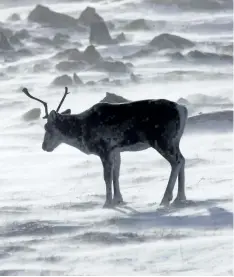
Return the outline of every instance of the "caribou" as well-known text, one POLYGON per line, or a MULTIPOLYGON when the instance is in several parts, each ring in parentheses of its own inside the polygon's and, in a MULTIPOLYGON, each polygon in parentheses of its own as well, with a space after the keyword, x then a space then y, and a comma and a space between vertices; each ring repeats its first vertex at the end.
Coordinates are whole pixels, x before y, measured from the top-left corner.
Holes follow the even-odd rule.
POLYGON ((168 182, 162 199, 160 205, 168 206, 173 198, 173 190, 178 176, 178 191, 174 203, 186 202, 185 187, 185 159, 180 150, 180 143, 184 130, 188 116, 188 112, 186 107, 175 102, 164 99, 152 99, 133 101, 129 101, 125 103, 115 103, 99 102, 88 109, 78 114, 72 114, 70 109, 62 112, 58 112, 65 98, 69 92, 67 87, 65 87, 65 93, 56 110, 48 111, 47 103, 31 95, 26 87, 22 90, 27 96, 42 103, 45 109, 45 115, 43 118, 47 120, 44 126, 45 132, 42 145, 42 149, 47 152, 52 152, 60 145, 64 143, 76 148, 84 153, 88 155, 92 154, 99 157, 103 167, 103 174, 106 190, 106 200, 103 207, 109 207, 113 205, 119 205, 124 203, 119 184, 121 158, 120 153, 126 151, 140 151, 150 148, 155 149, 164 158, 168 161, 171 166, 171 170, 168 182))

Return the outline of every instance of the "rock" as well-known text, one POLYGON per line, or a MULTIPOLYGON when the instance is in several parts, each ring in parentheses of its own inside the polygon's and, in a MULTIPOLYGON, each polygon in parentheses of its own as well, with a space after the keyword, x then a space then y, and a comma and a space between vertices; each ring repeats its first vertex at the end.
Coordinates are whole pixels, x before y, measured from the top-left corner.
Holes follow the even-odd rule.
POLYGON ((150 28, 147 24, 146 20, 144 19, 138 19, 134 20, 124 26, 124 29, 127 30, 149 30, 150 28))
POLYGON ((86 67, 86 63, 83 61, 63 61, 61 62, 56 65, 56 69, 60 71, 77 71, 82 70, 86 67))
POLYGON ((73 76, 73 80, 74 84, 79 85, 83 85, 83 83, 81 79, 80 79, 76 73, 74 73, 73 76))
POLYGON ((13 13, 8 19, 8 20, 13 21, 20 21, 21 19, 20 17, 17 13, 13 13))
POLYGON ((191 41, 186 39, 179 36, 173 35, 167 33, 163 33, 155 37, 154 39, 150 41, 149 46, 152 47, 156 48, 157 50, 168 49, 183 49, 193 47, 195 44, 191 41))
POLYGON ((77 20, 74 18, 65 14, 52 11, 49 8, 39 4, 29 13, 28 20, 34 22, 38 23, 42 25, 51 27, 56 28, 78 28, 77 20))
POLYGON ((39 118, 40 118, 41 113, 41 109, 39 108, 36 108, 32 109, 27 112, 22 116, 24 120, 28 121, 35 120, 39 118))
POLYGON ((1 32, 0 33, 0 49, 3 50, 10 51, 8 50, 13 50, 13 48, 9 42, 6 36, 1 32))
POLYGON ((26 29, 22 29, 22 30, 16 32, 16 33, 13 35, 19 39, 26 39, 30 37, 29 33, 26 29))
POLYGON ((89 45, 85 50, 83 53, 82 59, 86 61, 90 64, 94 64, 101 60, 102 60, 102 58, 100 54, 95 48, 93 45, 89 45))
POLYGON ((57 86, 71 86, 73 82, 71 77, 67 75, 61 75, 63 76, 56 77, 54 81, 53 80, 52 85, 57 86))

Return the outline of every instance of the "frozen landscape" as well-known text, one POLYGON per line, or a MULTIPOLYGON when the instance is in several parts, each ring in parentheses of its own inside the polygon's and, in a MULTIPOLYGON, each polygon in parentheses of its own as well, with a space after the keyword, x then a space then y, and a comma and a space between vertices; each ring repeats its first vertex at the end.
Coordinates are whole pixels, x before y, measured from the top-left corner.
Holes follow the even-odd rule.
MULTIPOLYGON (((155 0, 31 1, 1 0, 0 5, 0 109, 1 121, 0 150, 0 275, 224 275, 233 275, 233 85, 233 9, 231 0, 155 0), (43 106, 24 95, 22 88, 27 87, 32 94, 48 103, 49 110, 56 109, 64 93, 65 85, 70 91, 60 111, 70 108, 74 114, 81 112, 102 100, 107 94, 109 100, 115 102, 115 94, 130 100, 166 98, 183 104, 188 108, 189 116, 181 144, 182 153, 186 159, 185 176, 186 196, 191 203, 182 207, 170 206, 166 208, 159 205, 165 190, 170 172, 170 164, 152 148, 139 152, 125 152, 121 154, 120 186, 126 205, 104 209, 105 187, 101 162, 98 157, 84 154, 66 145, 61 145, 50 154, 42 150, 45 123, 43 106)), ((173 197, 177 194, 176 184, 173 197)))

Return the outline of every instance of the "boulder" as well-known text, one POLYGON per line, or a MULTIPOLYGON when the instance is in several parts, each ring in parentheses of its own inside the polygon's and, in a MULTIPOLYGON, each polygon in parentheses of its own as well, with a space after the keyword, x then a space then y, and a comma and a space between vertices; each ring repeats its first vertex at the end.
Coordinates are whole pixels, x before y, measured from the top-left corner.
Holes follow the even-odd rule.
POLYGON ((86 63, 83 61, 63 61, 61 62, 60 62, 56 65, 56 69, 60 71, 77 71, 82 70, 86 67, 86 63))
POLYGON ((126 37, 124 33, 123 32, 119 34, 115 39, 116 42, 119 43, 126 41, 126 37))
POLYGON ((111 62, 107 61, 100 61, 102 62, 98 62, 95 66, 94 69, 101 70, 112 73, 129 73, 129 67, 128 69, 127 65, 120 61, 111 62))
POLYGON ((7 38, 11 37, 13 35, 13 31, 11 29, 2 27, 0 25, 0 33, 1 33, 7 38))
POLYGON ((65 14, 56 12, 49 9, 49 8, 42 5, 38 4, 30 13, 28 16, 28 20, 34 22, 38 23, 42 25, 51 27, 56 28, 78 28, 77 20, 74 18, 65 14))
POLYGON ((195 44, 191 41, 187 39, 183 38, 179 36, 173 35, 166 33, 164 33, 157 36, 152 40, 149 42, 149 46, 158 49, 156 50, 171 49, 183 49, 193 47, 195 44))
POLYGON ((17 13, 13 13, 8 19, 8 20, 13 21, 20 21, 21 19, 20 17, 17 13))
POLYGON ((40 118, 41 113, 41 109, 39 108, 34 108, 30 110, 24 114, 22 115, 24 116, 22 116, 25 121, 29 121, 38 119, 39 118, 40 118))
POLYGON ((67 49, 58 53, 53 57, 56 59, 66 59, 79 61, 81 59, 82 55, 82 53, 78 50, 75 48, 70 48, 72 49, 67 49))
POLYGON ((67 75, 64 75, 56 77, 54 81, 53 80, 52 85, 57 86, 71 86, 73 82, 71 77, 67 75))
POLYGON ((113 93, 107 92, 106 91, 106 96, 101 100, 98 102, 103 103, 101 102, 113 103, 124 103, 129 102, 131 101, 123 97, 113 93))
POLYGON ((147 24, 147 23, 145 19, 138 19, 134 20, 125 25, 124 28, 126 30, 149 30, 150 28, 147 24))
POLYGON ((18 38, 19 39, 26 39, 30 37, 29 33, 26 29, 22 29, 22 30, 15 32, 14 36, 18 38))
POLYGON ((13 50, 13 48, 10 43, 7 37, 1 32, 0 33, 0 50, 7 50, 5 51, 13 50))
POLYGON ((9 40, 10 44, 18 46, 22 46, 23 44, 18 38, 18 37, 14 35, 10 37, 9 40))

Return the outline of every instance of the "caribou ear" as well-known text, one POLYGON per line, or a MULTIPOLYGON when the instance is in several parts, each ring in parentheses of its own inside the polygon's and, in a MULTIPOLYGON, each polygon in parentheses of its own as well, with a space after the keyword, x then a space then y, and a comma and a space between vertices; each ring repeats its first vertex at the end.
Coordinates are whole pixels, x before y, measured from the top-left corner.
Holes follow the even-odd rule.
POLYGON ((55 121, 57 117, 57 114, 55 110, 53 110, 49 113, 48 120, 49 121, 55 121))
POLYGON ((71 109, 68 109, 64 111, 59 114, 67 115, 65 114, 70 115, 71 113, 71 109))

